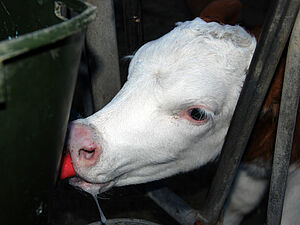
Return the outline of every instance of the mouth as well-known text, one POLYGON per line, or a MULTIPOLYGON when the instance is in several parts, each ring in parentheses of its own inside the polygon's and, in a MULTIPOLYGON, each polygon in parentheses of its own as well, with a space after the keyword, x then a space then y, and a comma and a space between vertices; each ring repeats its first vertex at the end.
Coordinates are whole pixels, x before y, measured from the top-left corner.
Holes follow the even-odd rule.
POLYGON ((80 189, 91 194, 92 195, 96 195, 100 193, 102 193, 110 189, 114 186, 114 182, 112 181, 111 181, 104 183, 91 183, 84 180, 79 177, 73 177, 71 178, 70 178, 69 182, 71 185, 80 189))

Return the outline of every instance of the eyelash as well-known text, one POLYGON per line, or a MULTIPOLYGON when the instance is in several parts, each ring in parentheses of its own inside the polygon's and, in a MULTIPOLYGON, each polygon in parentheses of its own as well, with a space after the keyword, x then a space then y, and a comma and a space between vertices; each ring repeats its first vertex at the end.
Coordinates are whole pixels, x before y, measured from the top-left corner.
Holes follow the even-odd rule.
POLYGON ((208 112, 207 111, 204 107, 199 105, 200 106, 193 106, 186 109, 180 114, 180 117, 186 119, 190 122, 197 125, 201 125, 206 123, 211 117, 210 113, 208 112))
POLYGON ((208 115, 206 111, 204 109, 200 108, 192 108, 187 111, 187 112, 190 117, 191 118, 196 121, 204 121, 208 119, 208 115))

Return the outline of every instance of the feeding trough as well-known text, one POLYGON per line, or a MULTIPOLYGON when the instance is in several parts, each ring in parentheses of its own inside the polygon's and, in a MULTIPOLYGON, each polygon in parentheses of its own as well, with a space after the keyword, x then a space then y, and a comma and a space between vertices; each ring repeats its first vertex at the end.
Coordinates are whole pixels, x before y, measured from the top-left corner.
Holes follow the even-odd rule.
POLYGON ((77 77, 77 71, 80 59, 84 34, 83 30, 95 16, 95 8, 79 0, 64 0, 59 2, 51 0, 26 0, 22 1, 10 0, 2 0, 0 6, 0 124, 0 132, 1 136, 0 149, 2 156, 0 160, 2 181, 0 194, 1 204, 1 224, 40 224, 47 220, 47 204, 49 191, 56 181, 68 120, 74 90, 77 77), (72 18, 68 19, 60 12, 67 11, 68 7, 78 14, 72 18))

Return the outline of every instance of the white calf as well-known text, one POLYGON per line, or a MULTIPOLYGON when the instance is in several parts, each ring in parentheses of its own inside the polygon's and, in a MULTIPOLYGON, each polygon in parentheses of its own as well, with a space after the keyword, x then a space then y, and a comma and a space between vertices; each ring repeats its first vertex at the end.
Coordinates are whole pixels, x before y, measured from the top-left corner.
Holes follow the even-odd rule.
MULTIPOLYGON (((129 67, 128 81, 112 101, 100 111, 87 118, 74 121, 71 126, 70 136, 68 146, 78 178, 73 178, 71 182, 89 192, 95 193, 106 190, 114 186, 142 183, 159 179, 197 168, 216 158, 221 150, 240 91, 256 45, 255 39, 239 26, 221 25, 215 22, 207 23, 201 19, 197 18, 192 21, 181 23, 173 30, 159 39, 150 42, 141 47, 134 56, 129 67)), ((232 197, 229 201, 224 224, 239 224, 241 218, 257 204, 267 185, 267 181, 250 177, 248 173, 243 170, 236 183, 232 197)), ((292 198, 293 194, 287 197, 292 198)))

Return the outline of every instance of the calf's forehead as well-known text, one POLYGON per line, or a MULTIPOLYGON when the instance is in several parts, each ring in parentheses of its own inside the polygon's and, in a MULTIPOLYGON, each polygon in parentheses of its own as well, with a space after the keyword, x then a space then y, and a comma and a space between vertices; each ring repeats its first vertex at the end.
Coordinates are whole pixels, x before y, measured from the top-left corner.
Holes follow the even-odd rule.
POLYGON ((215 23, 207 23, 198 18, 197 19, 183 23, 162 37, 146 44, 141 48, 137 52, 133 58, 129 68, 129 78, 140 76, 154 76, 158 77, 169 76, 180 73, 181 75, 188 74, 191 76, 204 75, 208 75, 213 74, 217 76, 224 76, 227 72, 232 76, 242 76, 251 59, 255 46, 255 40, 240 27, 232 26, 225 26, 215 23))
POLYGON ((164 36, 156 40, 150 42, 141 47, 134 56, 129 67, 129 83, 138 90, 149 93, 154 93, 162 104, 178 104, 178 99, 182 102, 195 102, 201 100, 204 102, 215 102, 220 105, 225 101, 231 101, 237 98, 239 92, 243 82, 255 48, 256 44, 255 38, 251 37, 247 32, 240 27, 236 26, 225 26, 215 23, 207 23, 198 18, 192 21, 188 21, 183 23, 164 36))

